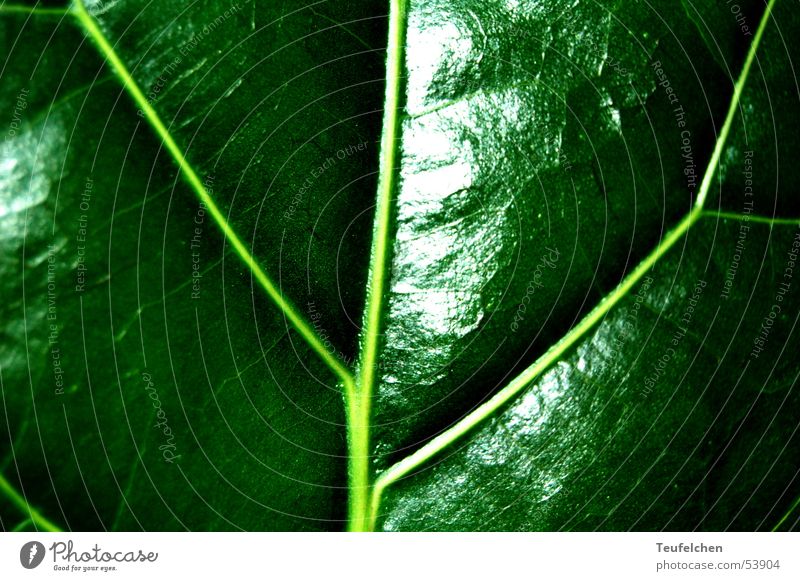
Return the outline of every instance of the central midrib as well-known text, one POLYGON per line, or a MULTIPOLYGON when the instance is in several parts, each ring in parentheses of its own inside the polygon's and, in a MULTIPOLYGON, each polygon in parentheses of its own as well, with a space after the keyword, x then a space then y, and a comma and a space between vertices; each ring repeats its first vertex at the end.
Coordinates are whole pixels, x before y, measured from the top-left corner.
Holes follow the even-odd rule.
POLYGON ((380 149, 378 189, 363 329, 360 343, 357 381, 352 400, 348 402, 349 475, 349 531, 370 531, 370 440, 371 404, 374 391, 375 373, 381 330, 385 285, 386 268, 390 253, 390 225, 392 213, 392 198, 397 174, 396 159, 398 148, 397 138, 400 119, 400 103, 405 24, 406 0, 390 0, 386 71, 386 82, 383 124, 380 149))

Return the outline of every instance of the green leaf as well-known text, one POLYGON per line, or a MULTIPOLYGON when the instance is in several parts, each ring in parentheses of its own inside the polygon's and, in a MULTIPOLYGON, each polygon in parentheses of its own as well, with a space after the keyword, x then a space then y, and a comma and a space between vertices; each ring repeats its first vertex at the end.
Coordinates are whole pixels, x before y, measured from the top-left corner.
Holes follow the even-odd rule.
MULTIPOLYGON (((418 178, 442 171, 422 140, 406 143, 409 161, 398 205, 438 197, 418 186, 433 188, 445 201, 423 216, 441 220, 442 228, 419 234, 420 212, 415 207, 407 228, 410 245, 396 254, 401 273, 392 300, 397 316, 387 322, 388 350, 411 343, 421 320, 442 329, 431 349, 395 350, 389 359, 402 371, 389 376, 383 391, 384 446, 391 458, 415 450, 379 475, 379 525, 388 530, 495 530, 760 529, 775 526, 796 495, 796 473, 796 368, 790 355, 798 347, 795 329, 800 299, 783 286, 782 272, 796 260, 799 221, 771 218, 780 207, 797 215, 797 206, 771 188, 778 163, 775 142, 790 152, 792 140, 776 140, 774 126, 758 123, 771 112, 764 101, 769 89, 781 87, 780 68, 763 70, 751 47, 752 71, 740 73, 741 104, 737 93, 720 130, 690 123, 705 108, 698 102, 683 103, 684 95, 708 93, 707 79, 716 69, 703 44, 690 41, 693 29, 665 35, 657 18, 632 18, 628 3, 612 16, 627 24, 618 32, 592 25, 607 61, 625 63, 627 72, 660 81, 638 97, 647 106, 627 113, 673 124, 649 135, 623 114, 619 133, 597 131, 595 123, 575 120, 599 145, 588 169, 574 162, 583 134, 557 134, 562 159, 535 162, 534 194, 520 196, 514 180, 507 205, 482 204, 471 221, 468 212, 444 213, 447 203, 475 198, 498 199, 497 168, 463 161, 458 155, 480 158, 500 150, 504 178, 522 165, 512 153, 535 132, 536 98, 522 115, 516 111, 525 94, 515 88, 506 105, 493 110, 513 122, 488 138, 469 117, 485 120, 484 100, 496 99, 497 90, 444 97, 447 105, 422 118, 421 130, 447 136, 448 167, 464 166, 464 188, 453 192, 452 182, 418 178), (580 184, 575 175, 599 176, 600 198, 575 187, 579 216, 556 216, 537 228, 536 211, 553 203, 545 191, 554 182, 556 194, 572 190, 559 184, 559 173, 580 184), (435 419, 445 413, 464 415, 471 407, 451 404, 460 397, 476 403, 507 381, 495 370, 512 368, 532 355, 542 355, 498 394, 444 432, 435 419), (688 154, 701 164, 695 143, 714 136, 717 141, 705 184, 683 184, 688 154), (628 53, 612 51, 616 34, 655 39, 657 46, 640 70, 629 64, 640 47, 628 43, 628 53), (738 213, 702 213, 700 205, 667 234, 663 208, 705 198, 705 208, 737 209, 738 213), (609 282, 629 276, 577 325, 570 315, 584 306, 598 278, 609 282), (461 269, 440 269, 440 255, 425 270, 417 268, 427 249, 443 249, 461 269), (606 157, 615 140, 633 143, 638 151, 652 149, 642 161, 632 154, 606 157), (558 324, 567 334, 544 354, 539 338, 558 324), (751 351, 769 314, 772 333, 764 352, 751 351), (648 186, 662 176, 665 198, 648 207, 648 186), (654 245, 635 242, 639 228, 660 238, 658 249, 642 258, 654 245), (449 228, 453 239, 471 236, 469 244, 434 244, 449 228), (600 251, 595 268, 581 268, 580 256, 600 251), (629 165, 631 178, 617 180, 619 158, 629 165), (505 267, 506 271, 475 267, 481 260, 505 267), (759 210, 770 218, 741 223, 759 210), (722 180, 710 184, 719 158, 722 180), (662 171, 638 169, 656 159, 662 171), (672 99, 668 109, 655 109, 655 103, 672 99), (430 377, 427 391, 414 387, 430 377), (529 239, 529 249, 515 254, 529 239)), ((564 49, 556 51, 553 86, 572 80, 564 73, 581 58, 564 49)), ((602 95, 615 74, 587 69, 591 92, 602 95)), ((427 95, 439 100, 437 78, 411 68, 408 82, 423 78, 427 95)), ((774 41, 765 45, 765 62, 786 61, 786 46, 774 41)), ((446 62, 439 70, 459 70, 461 52, 441 50, 446 62)), ((434 27, 433 12, 420 12, 418 27, 434 27)), ((568 26, 561 28, 567 47, 577 34, 568 26)), ((513 54, 522 44, 516 36, 506 49, 513 54)), ((786 13, 777 21, 792 24, 795 17, 786 13)), ((521 59, 496 57, 501 66, 521 59)), ((798 96, 777 91, 787 103, 798 96)), ((541 54, 522 46, 521 54, 541 54)), ((538 41, 535 25, 528 36, 538 41)), ((472 22, 466 8, 462 22, 472 22)))
MULTIPOLYGON (((73 17, 3 12, 0 16, 7 61, 2 80, 3 102, 13 104, 22 93, 18 124, 3 145, 3 350, 0 359, 4 401, 2 474, 51 520, 71 529, 340 529, 346 516, 346 433, 337 378, 272 302, 185 178, 163 141, 73 17), (52 324, 57 342, 49 344, 52 324)), ((98 17, 110 39, 117 21, 128 30, 118 48, 138 84, 218 206, 223 217, 302 313, 312 307, 324 316, 317 326, 327 334, 326 351, 351 358, 367 260, 364 238, 352 235, 367 225, 376 151, 369 120, 379 112, 383 80, 382 53, 363 45, 384 36, 380 16, 337 14, 333 6, 255 9, 254 3, 166 3, 142 12, 143 2, 120 3, 98 17), (314 177, 329 155, 336 161, 314 177), (351 24, 337 27, 334 16, 351 24)))
POLYGON ((511 2, 428 0, 347 3, 288 1, 86 2, 0 7, 0 41, 6 53, 0 93, 12 114, 0 161, 4 341, 0 354, 0 430, 0 523, 4 529, 227 530, 363 530, 762 529, 794 527, 797 484, 797 288, 787 273, 800 216, 793 194, 797 123, 791 114, 799 95, 794 79, 796 14, 781 2, 742 1, 738 20, 727 6, 696 2, 511 2))

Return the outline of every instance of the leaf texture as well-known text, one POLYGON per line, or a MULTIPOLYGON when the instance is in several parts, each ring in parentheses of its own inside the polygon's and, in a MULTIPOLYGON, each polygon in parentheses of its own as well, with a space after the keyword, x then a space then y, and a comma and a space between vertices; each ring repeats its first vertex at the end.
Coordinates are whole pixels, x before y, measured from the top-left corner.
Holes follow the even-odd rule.
POLYGON ((800 248, 800 212, 795 195, 797 15, 788 1, 741 0, 736 14, 725 3, 628 0, 393 0, 386 2, 85 0, 69 4, 28 2, 0 7, 1 85, 7 132, 0 148, 0 244, 2 248, 0 375, 0 525, 3 529, 142 530, 552 530, 790 530, 796 527, 798 407, 796 254, 800 248))

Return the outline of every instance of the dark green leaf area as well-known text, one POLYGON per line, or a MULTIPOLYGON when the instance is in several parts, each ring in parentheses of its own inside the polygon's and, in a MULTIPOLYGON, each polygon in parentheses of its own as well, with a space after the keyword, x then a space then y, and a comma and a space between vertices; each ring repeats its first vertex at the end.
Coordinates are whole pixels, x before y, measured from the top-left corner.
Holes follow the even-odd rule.
MULTIPOLYGON (((30 51, 5 48, 10 57, 1 87, 5 103, 29 87, 28 106, 19 110, 20 123, 1 145, 3 165, 0 223, 3 285, 0 430, 9 435, 0 452, 0 470, 41 511, 60 526, 75 530, 287 530, 341 529, 346 507, 344 434, 341 395, 334 378, 288 326, 283 316, 251 282, 249 274, 176 171, 174 164, 113 77, 107 82, 95 50, 71 27, 38 23, 28 30, 23 18, 4 19, 7 43, 17 36, 11 21, 44 51, 33 79, 30 51)), ((2 504, 3 523, 19 522, 19 508, 2 504)))
POLYGON ((495 417, 415 475, 390 488, 382 512, 384 530, 768 530, 776 524, 800 492, 796 477, 800 417, 795 354, 800 344, 797 328, 800 295, 794 287, 785 292, 776 273, 784 272, 792 248, 800 248, 800 230, 795 226, 752 225, 749 246, 735 280, 735 292, 724 296, 731 251, 739 239, 742 222, 708 219, 703 220, 611 311, 601 324, 495 417))
POLYGON ((376 462, 379 467, 441 431, 510 379, 567 331, 658 243, 664 232, 689 211, 732 92, 732 85, 671 3, 557 2, 508 5, 460 0, 434 0, 410 3, 406 76, 406 109, 402 121, 400 178, 397 193, 397 228, 376 414, 376 462))
POLYGON ((386 31, 386 4, 377 1, 350 3, 292 1, 259 3, 243 0, 193 2, 126 0, 107 10, 100 3, 94 13, 112 44, 223 210, 230 223, 291 301, 305 314, 320 313, 319 331, 330 339, 332 350, 348 359, 353 357, 365 286, 374 193, 383 98, 386 31))

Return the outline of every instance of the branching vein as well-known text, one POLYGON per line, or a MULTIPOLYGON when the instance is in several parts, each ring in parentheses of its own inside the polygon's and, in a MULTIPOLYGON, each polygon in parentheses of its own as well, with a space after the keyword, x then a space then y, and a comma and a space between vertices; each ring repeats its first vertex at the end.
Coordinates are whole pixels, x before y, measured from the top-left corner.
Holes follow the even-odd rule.
POLYGON ((704 217, 756 223, 767 224, 771 226, 788 225, 800 225, 800 218, 774 217, 764 216, 752 214, 742 214, 730 212, 718 211, 704 211, 703 214, 704 217))
POLYGON ((5 4, 0 7, 0 14, 16 14, 42 16, 55 16, 62 17, 70 15, 70 8, 47 7, 10 4, 5 4))
POLYGON ((798 497, 793 503, 785 514, 774 527, 771 532, 777 532, 789 518, 796 510, 800 504, 800 497, 798 497))
POLYGON ((46 518, 30 505, 25 499, 8 481, 1 473, 0 476, 0 490, 11 502, 15 506, 25 515, 27 516, 37 529, 49 532, 61 532, 60 528, 46 518))
POLYGON ((85 7, 83 0, 76 0, 73 9, 79 23, 117 73, 125 89, 131 96, 176 162, 185 179, 207 208, 209 213, 241 259, 270 298, 284 314, 286 318, 311 348, 342 381, 347 391, 351 391, 354 381, 351 373, 337 357, 330 353, 311 326, 275 285, 231 226, 176 142, 169 131, 132 76, 125 65, 85 7))

